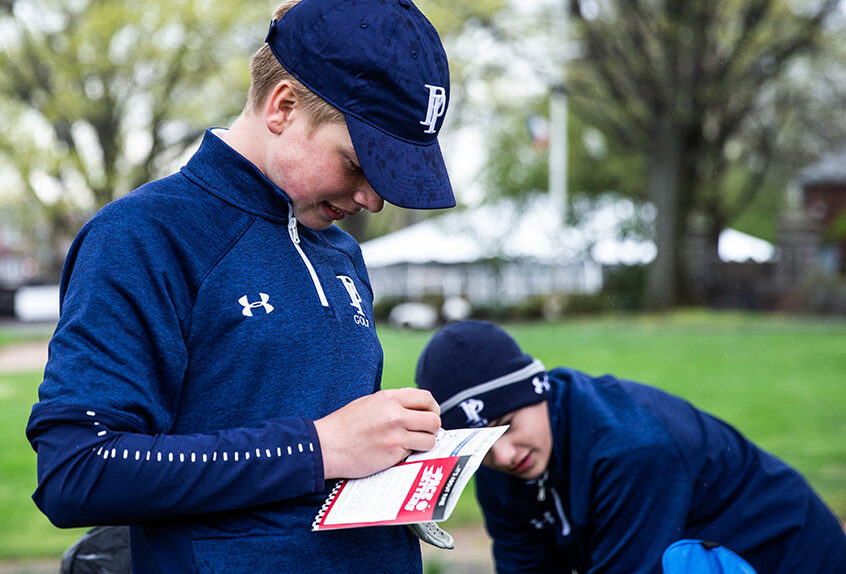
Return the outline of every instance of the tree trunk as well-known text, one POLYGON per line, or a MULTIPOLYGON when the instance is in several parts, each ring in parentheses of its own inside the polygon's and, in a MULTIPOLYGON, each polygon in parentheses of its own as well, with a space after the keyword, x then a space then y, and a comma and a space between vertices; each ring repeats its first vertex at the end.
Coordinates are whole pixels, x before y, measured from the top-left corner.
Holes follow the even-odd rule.
POLYGON ((57 209, 48 211, 48 217, 50 234, 49 239, 49 253, 46 268, 41 271, 39 281, 58 284, 61 278, 68 248, 76 233, 76 229, 73 225, 64 209, 57 209))
POLYGON ((646 299, 646 306, 651 309, 670 309, 678 303, 681 290, 680 256, 683 252, 684 230, 684 218, 680 208, 679 195, 681 191, 680 178, 682 156, 680 130, 669 110, 657 116, 655 132, 649 154, 649 197, 657 211, 655 240, 657 254, 648 271, 646 299))

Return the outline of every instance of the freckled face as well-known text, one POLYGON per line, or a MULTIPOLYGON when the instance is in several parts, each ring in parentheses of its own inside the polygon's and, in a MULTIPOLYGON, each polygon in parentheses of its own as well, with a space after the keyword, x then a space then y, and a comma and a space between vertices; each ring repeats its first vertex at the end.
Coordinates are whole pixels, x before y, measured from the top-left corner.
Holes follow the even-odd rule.
POLYGON ((552 440, 547 401, 516 410, 492 422, 489 426, 510 425, 509 429, 505 432, 489 451, 483 460, 484 465, 499 471, 514 475, 527 480, 539 478, 547 468, 552 452, 552 440))
POLYGON ((283 131, 268 150, 265 163, 268 177, 291 198, 295 217, 304 225, 315 230, 326 229, 334 223, 363 209, 374 213, 380 211, 384 205, 384 200, 372 189, 362 171, 356 155, 345 123, 325 123, 313 130, 302 110, 294 110, 283 131))

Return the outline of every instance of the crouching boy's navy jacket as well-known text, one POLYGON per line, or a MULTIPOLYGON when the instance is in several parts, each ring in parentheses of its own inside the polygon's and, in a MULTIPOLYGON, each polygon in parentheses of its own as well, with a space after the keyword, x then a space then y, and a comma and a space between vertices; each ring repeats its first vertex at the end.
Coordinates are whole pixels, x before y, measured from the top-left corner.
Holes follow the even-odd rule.
POLYGON ((615 572, 622 573, 659 572, 662 552, 673 542, 686 537, 718 542, 742 556, 761 574, 802 572, 824 574, 846 573, 846 538, 837 520, 796 470, 747 441, 737 430, 680 399, 653 388, 608 376, 593 378, 571 369, 550 370, 549 410, 554 449, 545 479, 529 482, 482 467, 477 475, 477 495, 483 509, 487 528, 494 541, 494 555, 499 572, 615 572))

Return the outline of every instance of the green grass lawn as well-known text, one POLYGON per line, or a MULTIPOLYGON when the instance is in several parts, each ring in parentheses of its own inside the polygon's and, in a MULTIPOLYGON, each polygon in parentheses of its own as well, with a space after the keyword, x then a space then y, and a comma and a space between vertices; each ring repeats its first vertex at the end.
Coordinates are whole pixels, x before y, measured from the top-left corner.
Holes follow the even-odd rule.
POLYGON ((41 371, 9 375, 0 374, 0 436, 2 444, 2 455, 0 459, 0 559, 58 556, 85 530, 61 530, 54 527, 36 508, 30 497, 36 485, 36 458, 25 436, 24 431, 31 407, 37 398, 37 389, 41 376, 41 371))
MULTIPOLYGON (((846 407, 846 322, 757 315, 692 311, 663 316, 642 316, 571 320, 554 323, 504 325, 527 351, 550 367, 567 365, 594 374, 610 373, 654 385, 677 394, 732 423, 754 441, 797 467, 841 518, 846 518, 846 407)), ((56 557, 79 536, 80 532, 54 529, 29 499, 35 484, 35 457, 23 433, 41 375, 40 371, 15 375, 0 375, 0 553, 0 559, 44 557, 56 557)), ((432 333, 401 331, 378 326, 385 351, 384 387, 412 386, 416 358, 432 333)), ((469 486, 446 528, 474 523, 481 519, 469 486)), ((12 340, 0 330, 0 343, 12 340)))
POLYGON ((43 340, 49 338, 55 328, 55 323, 45 323, 23 324, 7 322, 6 323, 0 322, 0 346, 17 343, 39 340, 43 340))

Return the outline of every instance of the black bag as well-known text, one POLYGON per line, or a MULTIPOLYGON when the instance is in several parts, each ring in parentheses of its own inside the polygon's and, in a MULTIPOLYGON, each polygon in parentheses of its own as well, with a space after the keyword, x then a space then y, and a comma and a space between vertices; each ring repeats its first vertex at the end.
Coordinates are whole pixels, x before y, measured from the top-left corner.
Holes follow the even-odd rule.
POLYGON ((99 526, 93 528, 86 533, 74 544, 63 553, 59 574, 132 574, 129 531, 129 526, 99 526))

